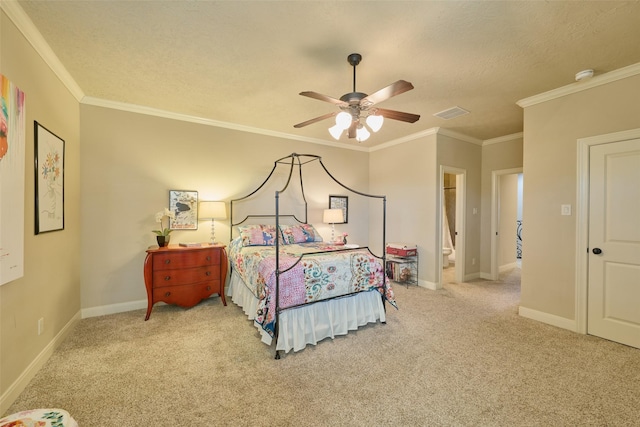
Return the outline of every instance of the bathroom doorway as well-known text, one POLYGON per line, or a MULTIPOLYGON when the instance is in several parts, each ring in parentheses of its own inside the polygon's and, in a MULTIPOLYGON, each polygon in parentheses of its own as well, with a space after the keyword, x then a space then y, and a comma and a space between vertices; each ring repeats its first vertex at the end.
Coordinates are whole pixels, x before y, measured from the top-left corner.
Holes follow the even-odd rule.
POLYGON ((464 254, 465 200, 465 194, 466 170, 443 166, 441 166, 441 191, 439 217, 439 233, 438 240, 440 244, 435 246, 439 249, 439 282, 441 284, 453 282, 457 283, 464 282, 465 270, 464 254))

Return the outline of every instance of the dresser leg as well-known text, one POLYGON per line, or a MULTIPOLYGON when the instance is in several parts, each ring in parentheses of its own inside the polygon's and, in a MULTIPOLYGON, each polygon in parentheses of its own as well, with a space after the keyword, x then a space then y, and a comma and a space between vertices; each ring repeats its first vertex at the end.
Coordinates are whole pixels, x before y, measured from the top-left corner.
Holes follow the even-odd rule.
POLYGON ((153 306, 149 305, 146 313, 145 321, 147 321, 149 318, 151 313, 152 307, 153 306))

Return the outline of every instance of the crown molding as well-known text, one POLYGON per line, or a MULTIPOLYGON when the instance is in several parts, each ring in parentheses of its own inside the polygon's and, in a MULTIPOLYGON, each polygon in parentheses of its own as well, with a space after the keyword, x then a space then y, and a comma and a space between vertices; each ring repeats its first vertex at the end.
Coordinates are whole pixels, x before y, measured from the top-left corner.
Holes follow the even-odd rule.
POLYGON ((242 125, 210 119, 183 114, 176 113, 149 107, 85 96, 81 101, 81 105, 95 106, 163 118, 198 124, 208 126, 217 127, 279 138, 299 141, 358 151, 368 151, 368 149, 363 147, 347 145, 325 141, 320 139, 304 137, 286 133, 273 131, 242 125))
POLYGON ((75 98, 78 102, 84 97, 84 93, 80 87, 60 61, 28 16, 16 1, 0 0, 0 7, 33 47, 43 60, 51 69, 75 98))
POLYGON ((372 152, 391 147, 397 145, 415 140, 424 137, 432 135, 437 134, 439 128, 435 127, 436 128, 430 128, 423 131, 400 138, 378 145, 369 148, 369 152, 372 152))
POLYGON ((371 152, 380 150, 428 136, 435 135, 441 135, 453 138, 461 141, 470 143, 481 146, 483 145, 483 141, 458 132, 439 127, 433 127, 417 133, 409 135, 405 137, 393 140, 370 148, 369 151, 371 152))
POLYGON ((443 128, 437 128, 439 134, 446 136, 466 142, 481 146, 483 145, 483 141, 469 136, 458 132, 443 128))
POLYGON ((586 81, 573 83, 559 88, 536 95, 517 101, 517 105, 523 108, 552 100, 582 91, 630 77, 640 74, 640 62, 632 65, 615 70, 592 78, 586 81))
POLYGON ((523 132, 520 132, 512 134, 485 140, 482 142, 482 146, 511 141, 514 140, 523 138, 523 132))

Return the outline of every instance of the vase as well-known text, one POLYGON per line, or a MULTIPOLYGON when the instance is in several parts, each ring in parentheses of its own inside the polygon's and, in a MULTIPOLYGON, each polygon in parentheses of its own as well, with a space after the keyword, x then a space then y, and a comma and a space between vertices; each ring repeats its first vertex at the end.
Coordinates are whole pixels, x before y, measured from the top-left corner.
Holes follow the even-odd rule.
POLYGON ((156 236, 157 242, 159 247, 164 247, 168 246, 170 238, 169 236, 156 236))

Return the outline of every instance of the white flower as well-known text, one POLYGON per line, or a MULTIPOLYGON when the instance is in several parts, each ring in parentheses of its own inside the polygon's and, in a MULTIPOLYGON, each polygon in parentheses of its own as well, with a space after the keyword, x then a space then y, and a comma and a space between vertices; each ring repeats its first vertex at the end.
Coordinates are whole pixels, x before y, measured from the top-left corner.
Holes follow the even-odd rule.
POLYGON ((154 230, 152 231, 158 235, 162 235, 166 236, 172 231, 168 227, 170 226, 168 221, 166 229, 163 225, 164 217, 175 220, 175 213, 167 208, 163 208, 165 209, 155 214, 155 220, 160 223, 160 230, 154 230))

